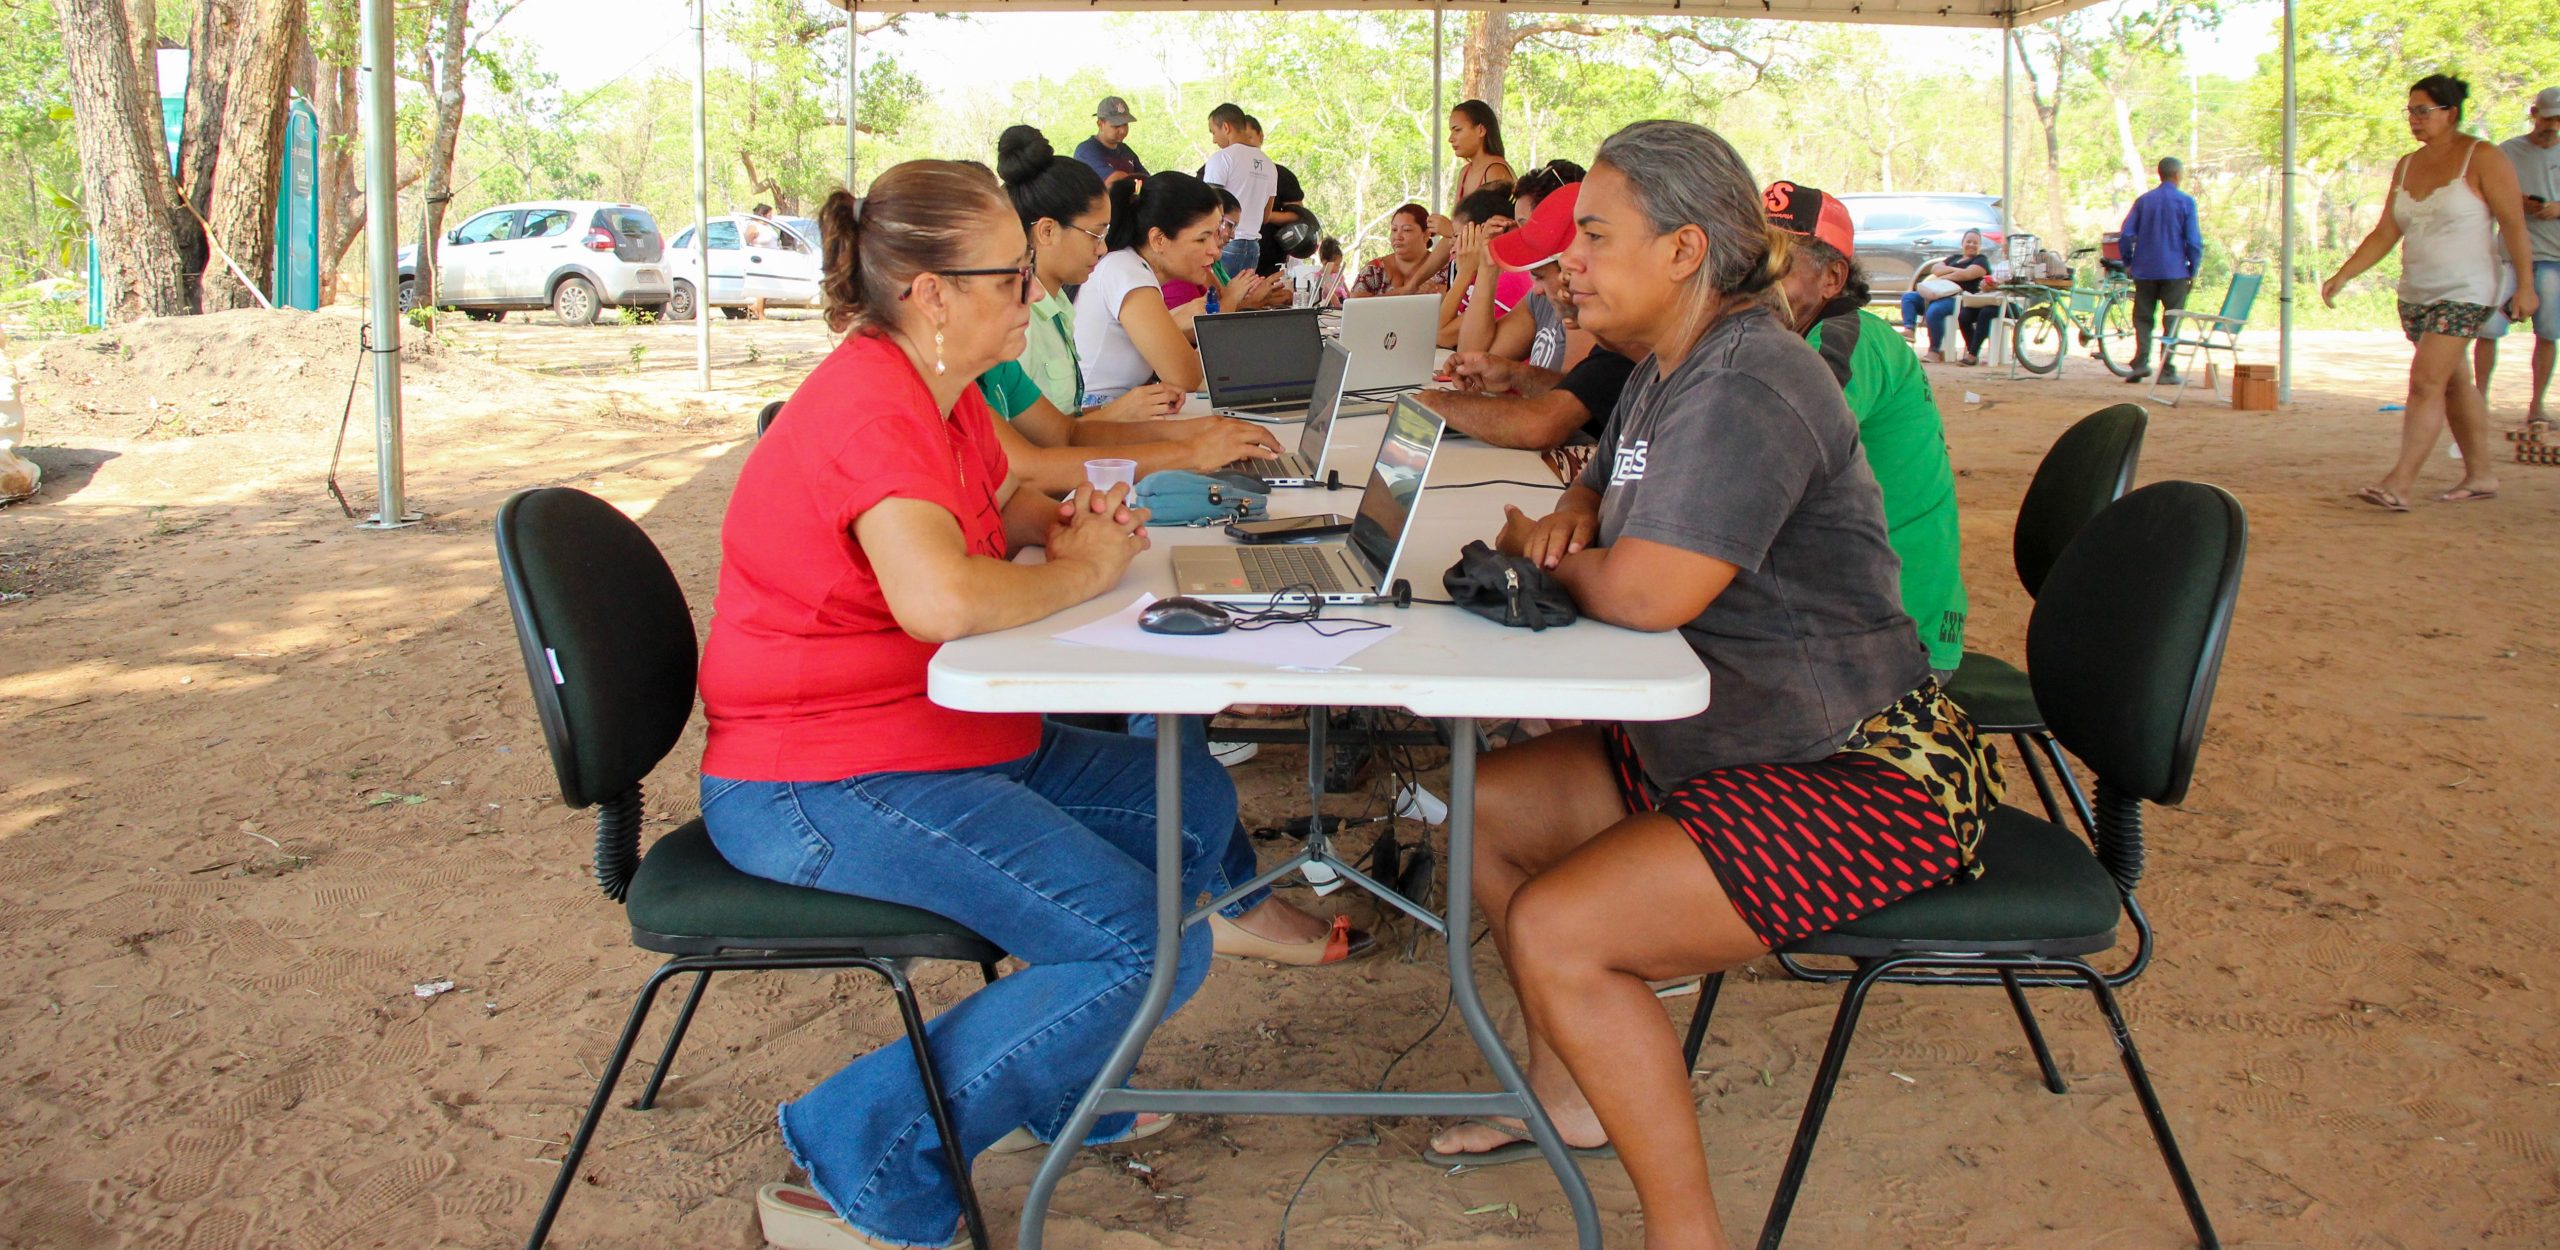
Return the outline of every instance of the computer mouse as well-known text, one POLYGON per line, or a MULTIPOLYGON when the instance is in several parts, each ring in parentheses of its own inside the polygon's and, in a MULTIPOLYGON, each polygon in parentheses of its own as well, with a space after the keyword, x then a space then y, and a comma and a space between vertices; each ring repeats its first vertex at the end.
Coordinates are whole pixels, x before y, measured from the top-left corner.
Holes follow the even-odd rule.
POLYGON ((1155 602, 1142 611, 1139 622, 1142 631, 1171 635, 1210 635, 1226 632, 1232 627, 1233 619, 1227 610, 1215 604, 1194 598, 1178 596, 1155 602))

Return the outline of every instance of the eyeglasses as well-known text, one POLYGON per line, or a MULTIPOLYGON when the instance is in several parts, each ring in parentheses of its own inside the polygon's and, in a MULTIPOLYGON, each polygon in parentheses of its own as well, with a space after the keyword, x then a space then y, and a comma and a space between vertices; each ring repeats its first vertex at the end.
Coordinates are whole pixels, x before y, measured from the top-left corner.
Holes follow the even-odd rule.
MULTIPOLYGON (((1019 303, 1029 303, 1034 282, 1035 267, 1032 261, 1026 260, 1017 266, 998 268, 971 268, 928 271, 947 277, 974 276, 1015 276, 1018 283, 1016 299, 1019 303)), ((899 294, 901 301, 909 298, 912 293, 912 288, 899 294)))
POLYGON ((2413 120, 2418 120, 2438 112, 2450 111, 2452 106, 2430 105, 2422 106, 2408 106, 2405 110, 2407 117, 2413 120))
POLYGON ((1071 223, 1060 222, 1066 229, 1085 236, 1091 240, 1098 247, 1108 250, 1109 246, 1106 234, 1076 226, 1071 223))

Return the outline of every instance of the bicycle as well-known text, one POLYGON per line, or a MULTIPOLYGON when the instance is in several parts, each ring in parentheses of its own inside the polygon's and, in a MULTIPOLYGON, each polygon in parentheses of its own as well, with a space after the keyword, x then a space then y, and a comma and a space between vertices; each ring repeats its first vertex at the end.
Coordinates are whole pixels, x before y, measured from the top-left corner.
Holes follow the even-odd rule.
POLYGON ((2135 339, 2132 317, 2133 283, 2120 267, 2100 262, 2094 282, 2080 263, 2100 250, 2091 246, 2071 252, 2073 283, 2068 289, 2057 289, 2038 282, 2003 283, 1998 290, 2022 304, 2012 315, 2012 359, 2031 374, 2050 374, 2059 368, 2072 331, 2076 331, 2080 346, 2096 348, 2091 354, 2118 377, 2132 375, 2129 362, 2135 339))

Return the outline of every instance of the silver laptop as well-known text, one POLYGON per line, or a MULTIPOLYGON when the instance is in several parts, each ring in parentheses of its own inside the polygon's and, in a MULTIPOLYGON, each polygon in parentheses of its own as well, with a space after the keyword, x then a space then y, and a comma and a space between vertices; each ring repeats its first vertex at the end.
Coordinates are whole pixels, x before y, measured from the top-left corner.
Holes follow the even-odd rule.
POLYGON ((1346 390, 1356 396, 1379 391, 1417 389, 1429 383, 1433 371, 1441 296, 1428 294, 1346 300, 1340 318, 1339 340, 1352 356, 1346 390))
POLYGON ((1393 584, 1394 572, 1412 528, 1411 522, 1445 429, 1441 418, 1409 396, 1399 400, 1373 463, 1349 538, 1317 543, 1176 547, 1173 552, 1174 581, 1181 594, 1212 601, 1250 603, 1303 602, 1312 597, 1327 603, 1368 603, 1383 597, 1393 584))
POLYGON ((1274 487, 1302 487, 1322 485, 1324 466, 1348 368, 1348 354, 1335 342, 1322 342, 1313 398, 1296 450, 1273 460, 1243 459, 1230 463, 1225 470, 1252 475, 1274 487))
POLYGON ((1210 405, 1220 415, 1268 418, 1299 415, 1308 411, 1315 388, 1322 339, 1315 309, 1286 308, 1199 316, 1193 325, 1210 405))

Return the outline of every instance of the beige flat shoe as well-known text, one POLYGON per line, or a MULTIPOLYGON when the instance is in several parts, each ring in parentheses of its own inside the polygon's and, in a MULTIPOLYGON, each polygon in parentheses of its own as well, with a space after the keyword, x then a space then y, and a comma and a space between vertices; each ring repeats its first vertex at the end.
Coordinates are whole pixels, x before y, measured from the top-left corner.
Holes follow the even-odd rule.
POLYGON ((1296 943, 1280 942, 1253 934, 1214 912, 1209 918, 1217 957, 1227 959, 1257 959, 1292 967, 1316 967, 1343 962, 1372 948, 1375 939, 1368 931, 1354 928, 1347 916, 1336 916, 1324 937, 1296 943))
MULTIPOLYGON (((878 1240, 858 1232, 836 1215, 832 1207, 813 1190, 797 1185, 778 1183, 762 1186, 756 1198, 763 1238, 773 1250, 910 1250, 899 1243, 878 1240)), ((958 1250, 971 1244, 965 1233, 945 1245, 942 1250, 958 1250)))
MULTIPOLYGON (((994 1154, 1012 1154, 1044 1148, 1049 1144, 1041 1141, 1025 1126, 1020 1126, 989 1146, 985 1153, 994 1154)), ((1129 1135, 1105 1145, 1119 1145, 1152 1137, 1164 1131, 1174 1123, 1177 1117, 1173 1115, 1147 1113, 1140 1116, 1129 1135)))

